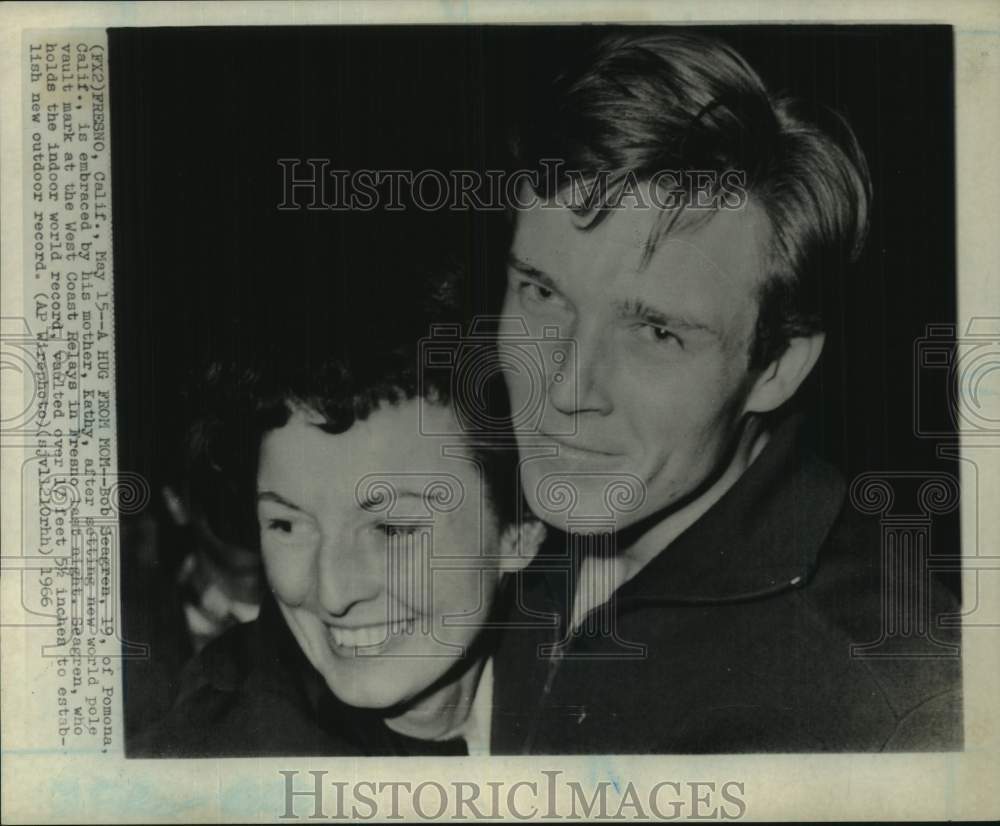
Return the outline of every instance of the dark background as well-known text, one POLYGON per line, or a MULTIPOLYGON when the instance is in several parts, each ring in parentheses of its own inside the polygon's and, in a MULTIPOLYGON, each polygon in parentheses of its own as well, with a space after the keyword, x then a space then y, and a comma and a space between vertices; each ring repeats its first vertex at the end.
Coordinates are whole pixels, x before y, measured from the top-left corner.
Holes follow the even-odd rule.
MULTIPOLYGON (((478 286, 468 298, 479 309, 487 309, 504 243, 502 216, 473 214, 414 216, 412 211, 377 222, 367 215, 276 210, 282 194, 278 158, 328 158, 339 168, 480 168, 501 166, 508 125, 554 69, 607 29, 600 26, 539 27, 239 28, 111 30, 110 47, 120 463, 158 483, 177 475, 178 440, 197 400, 181 392, 206 359, 238 356, 256 348, 295 348, 302 329, 321 324, 338 331, 373 288, 391 303, 394 283, 430 244, 446 245, 477 274, 478 286)), ((773 87, 840 110, 854 127, 871 166, 875 198, 870 240, 860 265, 842 284, 822 366, 809 400, 814 445, 852 477, 867 470, 956 472, 954 464, 935 458, 936 441, 914 436, 914 404, 928 419, 948 421, 948 394, 914 400, 914 344, 929 323, 955 322, 954 152, 952 35, 949 27, 712 27, 741 51, 773 87)), ((936 522, 935 552, 958 551, 957 521, 936 522)), ((370 334, 380 335, 377 313, 370 334)))

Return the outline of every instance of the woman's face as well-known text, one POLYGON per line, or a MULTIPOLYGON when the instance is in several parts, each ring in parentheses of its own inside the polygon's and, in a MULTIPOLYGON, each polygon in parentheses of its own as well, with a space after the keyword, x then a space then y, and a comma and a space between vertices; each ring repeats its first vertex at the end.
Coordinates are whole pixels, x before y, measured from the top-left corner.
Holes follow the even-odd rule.
MULTIPOLYGON (((263 557, 269 584, 299 645, 335 695, 346 704, 382 709, 406 703, 438 680, 469 650, 492 606, 503 571, 521 567, 529 562, 511 530, 500 533, 478 466, 464 448, 455 452, 455 439, 424 436, 418 430, 418 400, 380 408, 342 434, 328 434, 318 426, 323 421, 304 410, 295 411, 285 425, 266 434, 260 447, 257 509, 263 557)), ((458 431, 450 407, 419 402, 425 432, 445 433, 458 431)))

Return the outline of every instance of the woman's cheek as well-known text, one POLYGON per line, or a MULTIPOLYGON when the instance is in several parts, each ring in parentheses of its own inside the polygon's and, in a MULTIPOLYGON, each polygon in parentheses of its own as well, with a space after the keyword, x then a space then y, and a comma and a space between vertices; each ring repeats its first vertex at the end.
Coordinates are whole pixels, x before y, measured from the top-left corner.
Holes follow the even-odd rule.
POLYGON ((272 590, 279 601, 291 606, 298 606, 305 602, 308 597, 313 579, 310 555, 299 556, 268 549, 263 548, 263 558, 266 575, 272 590))

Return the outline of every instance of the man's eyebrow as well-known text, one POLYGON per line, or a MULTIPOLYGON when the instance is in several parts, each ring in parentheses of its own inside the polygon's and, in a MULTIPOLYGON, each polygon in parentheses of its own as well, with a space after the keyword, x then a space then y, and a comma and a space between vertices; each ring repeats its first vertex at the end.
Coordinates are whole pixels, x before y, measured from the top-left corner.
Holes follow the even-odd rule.
MULTIPOLYGON (((361 509, 368 511, 380 512, 386 509, 386 502, 384 498, 376 493, 368 496, 359 503, 361 509)), ((421 491, 407 490, 394 490, 396 499, 407 498, 413 498, 423 500, 428 498, 425 492, 421 491)))
POLYGON ((289 500, 286 499, 276 492, 268 490, 258 491, 257 498, 257 503, 266 502, 271 502, 276 503, 293 510, 302 512, 302 508, 289 500))
POLYGON ((544 286, 555 291, 560 291, 558 285, 552 276, 511 254, 508 258, 508 266, 533 279, 544 286))
POLYGON ((667 313, 650 306, 640 299, 634 298, 621 300, 616 302, 616 309, 621 318, 640 320, 656 326, 691 331, 700 331, 718 338, 717 332, 707 324, 695 318, 688 316, 667 313))

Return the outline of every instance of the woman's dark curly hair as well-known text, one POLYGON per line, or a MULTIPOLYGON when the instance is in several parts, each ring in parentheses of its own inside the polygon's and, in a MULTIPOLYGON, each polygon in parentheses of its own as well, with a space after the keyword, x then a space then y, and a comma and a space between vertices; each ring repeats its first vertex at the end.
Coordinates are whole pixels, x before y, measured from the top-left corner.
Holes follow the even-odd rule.
POLYGON ((264 434, 285 425, 294 410, 303 408, 322 417, 321 428, 332 435, 342 433, 380 407, 420 397, 439 405, 452 405, 466 445, 481 464, 494 510, 502 525, 510 523, 520 511, 516 449, 508 425, 508 402, 491 338, 468 339, 472 321, 461 292, 466 279, 454 266, 408 281, 396 291, 390 305, 374 293, 339 318, 335 326, 302 322, 304 335, 282 337, 235 360, 212 363, 193 387, 191 403, 201 412, 187 434, 190 497, 213 524, 231 526, 237 535, 226 538, 251 548, 258 548, 255 504, 258 450, 264 434), (457 380, 456 365, 466 362, 466 380, 471 359, 477 381, 457 380), (436 358, 426 357, 431 335, 436 358))

